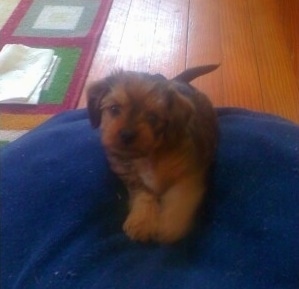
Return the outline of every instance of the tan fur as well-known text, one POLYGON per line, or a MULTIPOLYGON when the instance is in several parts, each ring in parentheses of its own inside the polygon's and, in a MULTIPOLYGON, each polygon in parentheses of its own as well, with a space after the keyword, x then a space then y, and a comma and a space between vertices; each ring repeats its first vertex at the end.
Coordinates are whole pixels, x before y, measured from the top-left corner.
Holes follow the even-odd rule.
POLYGON ((126 185, 130 196, 130 211, 123 226, 124 231, 132 240, 145 241, 153 240, 164 243, 172 243, 184 237, 192 227, 195 214, 203 199, 206 188, 207 173, 212 162, 217 140, 217 125, 215 113, 210 102, 204 95, 188 84, 181 81, 172 80, 141 73, 120 71, 91 86, 88 93, 89 98, 88 107, 91 121, 94 127, 99 127, 101 132, 101 140, 105 148, 112 170, 119 175, 126 185))

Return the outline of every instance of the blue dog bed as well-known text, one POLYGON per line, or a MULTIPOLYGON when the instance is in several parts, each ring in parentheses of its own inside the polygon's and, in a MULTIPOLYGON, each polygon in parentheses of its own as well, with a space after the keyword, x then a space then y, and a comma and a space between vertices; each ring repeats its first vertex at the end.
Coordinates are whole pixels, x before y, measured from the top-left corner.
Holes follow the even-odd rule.
POLYGON ((1 153, 1 289, 67 288, 76 289, 102 288, 131 289, 175 288, 228 289, 274 289, 278 288, 299 289, 299 127, 281 118, 237 109, 218 109, 220 128, 220 140, 216 162, 212 170, 209 190, 203 210, 192 233, 185 239, 173 245, 143 244, 130 241, 121 230, 126 213, 127 192, 116 176, 110 171, 98 137, 98 132, 90 127, 86 110, 70 111, 57 116, 18 140, 6 146, 1 153))

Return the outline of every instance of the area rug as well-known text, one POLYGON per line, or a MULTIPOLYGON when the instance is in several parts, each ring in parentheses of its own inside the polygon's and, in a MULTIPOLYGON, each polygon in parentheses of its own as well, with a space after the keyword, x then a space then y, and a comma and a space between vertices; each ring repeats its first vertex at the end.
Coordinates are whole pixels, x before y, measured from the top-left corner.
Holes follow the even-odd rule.
POLYGON ((55 114, 65 110, 76 108, 84 86, 85 81, 111 6, 113 0, 0 0, 0 50, 6 44, 23 44, 32 47, 54 49, 59 61, 55 68, 55 72, 43 90, 38 105, 32 105, 0 104, 0 119, 2 140, 6 138, 14 138, 31 129, 55 114))

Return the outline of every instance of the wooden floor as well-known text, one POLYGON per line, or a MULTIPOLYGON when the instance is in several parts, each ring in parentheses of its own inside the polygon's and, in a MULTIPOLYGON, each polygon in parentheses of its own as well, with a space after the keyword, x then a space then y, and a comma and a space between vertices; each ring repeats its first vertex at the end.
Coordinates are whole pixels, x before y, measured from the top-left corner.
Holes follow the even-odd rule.
MULTIPOLYGON (((155 73, 161 73, 168 77, 172 77, 186 68, 204 64, 221 63, 221 67, 216 71, 193 82, 196 87, 205 92, 216 106, 227 106, 242 107, 265 112, 274 113, 299 123, 299 0, 135 0, 114 0, 111 11, 88 77, 87 84, 105 76, 113 70, 118 68, 155 73)), ((78 107, 86 106, 85 94, 83 94, 78 107)))

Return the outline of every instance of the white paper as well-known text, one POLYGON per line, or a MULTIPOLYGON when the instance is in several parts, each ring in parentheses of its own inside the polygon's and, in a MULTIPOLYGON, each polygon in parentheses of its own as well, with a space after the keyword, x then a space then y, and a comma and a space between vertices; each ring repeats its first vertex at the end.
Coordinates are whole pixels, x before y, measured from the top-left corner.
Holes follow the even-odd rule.
POLYGON ((48 49, 31 48, 23 45, 15 44, 6 44, 0 52, 0 102, 11 103, 20 103, 37 104, 42 87, 49 76, 54 65, 56 59, 54 55, 54 50, 48 49))
MULTIPOLYGON (((40 98, 40 94, 46 82, 52 73, 54 66, 57 60, 57 56, 53 56, 52 62, 49 67, 48 71, 46 72, 44 76, 41 80, 26 102, 28 104, 38 104, 40 98)), ((10 103, 12 103, 11 101, 10 103)), ((20 103, 19 101, 18 103, 20 103)))

